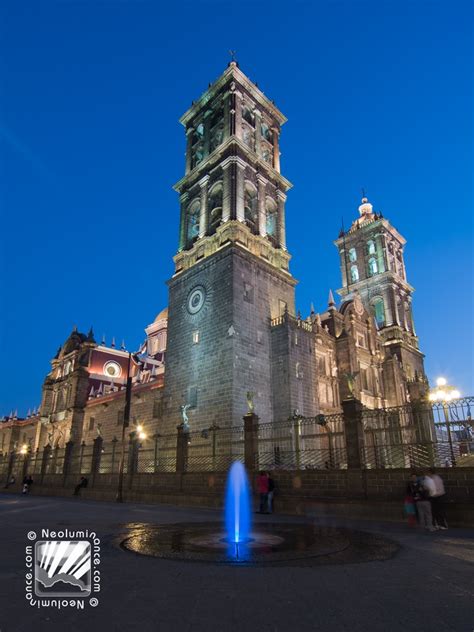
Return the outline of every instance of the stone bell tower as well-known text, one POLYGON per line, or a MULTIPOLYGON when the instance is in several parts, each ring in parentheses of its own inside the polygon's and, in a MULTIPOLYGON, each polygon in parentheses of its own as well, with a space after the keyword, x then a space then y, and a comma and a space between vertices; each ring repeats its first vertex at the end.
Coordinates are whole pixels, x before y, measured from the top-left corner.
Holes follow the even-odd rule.
POLYGON ((294 313, 294 280, 288 269, 290 257, 286 247, 285 220, 286 191, 292 186, 280 173, 279 136, 285 118, 272 102, 240 70, 236 62, 231 62, 223 73, 180 119, 186 131, 186 174, 174 187, 180 198, 180 220, 178 252, 174 258, 176 272, 169 282, 169 307, 165 394, 170 426, 180 423, 180 407, 187 404, 190 430, 206 429, 215 422, 221 427, 241 424, 246 410, 246 392, 254 393, 255 407, 263 421, 272 421, 271 365, 270 358, 270 320, 285 312, 294 313))
MULTIPOLYGON (((353 222, 348 232, 342 231, 335 243, 339 251, 343 286, 338 292, 343 299, 352 297, 357 293, 368 311, 373 314, 385 351, 387 359, 396 356, 403 370, 407 383, 425 384, 424 355, 420 352, 418 339, 416 335, 412 310, 412 294, 414 290, 407 280, 404 258, 405 239, 381 213, 376 213, 367 198, 363 196, 359 210, 359 217, 353 222)), ((413 386, 412 390, 415 397, 421 396, 425 389, 413 386)))

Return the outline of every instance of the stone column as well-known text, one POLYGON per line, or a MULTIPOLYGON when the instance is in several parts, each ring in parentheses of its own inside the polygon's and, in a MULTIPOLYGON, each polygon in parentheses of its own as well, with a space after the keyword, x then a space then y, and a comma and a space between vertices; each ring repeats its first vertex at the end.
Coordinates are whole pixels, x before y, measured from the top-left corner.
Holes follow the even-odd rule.
POLYGON ((280 174, 280 161, 279 138, 279 131, 277 127, 273 127, 272 129, 273 151, 273 165, 275 170, 280 174))
POLYGON ((231 99, 233 98, 232 93, 226 92, 223 97, 224 111, 224 117, 223 140, 224 142, 228 139, 231 134, 232 125, 231 118, 231 99))
POLYGON ((266 237, 266 199, 265 201, 266 193, 266 179, 259 174, 257 174, 258 188, 258 219, 259 233, 262 237, 266 237))
POLYGON ((205 175, 199 182, 201 190, 200 210, 199 231, 199 238, 202 238, 206 235, 208 227, 208 184, 210 177, 209 175, 205 175))
POLYGON ((359 400, 352 398, 342 400, 343 415, 344 419, 344 432, 346 447, 348 469, 355 468, 361 468, 362 461, 361 458, 361 452, 364 446, 364 441, 361 414, 363 407, 359 400))
POLYGON ((179 239, 178 252, 184 251, 186 244, 186 210, 188 199, 188 192, 181 194, 180 199, 180 224, 179 239))
POLYGON ((102 453, 103 438, 99 436, 97 436, 93 443, 92 464, 91 468, 91 472, 93 475, 99 472, 100 464, 102 453))
POLYGON ((244 423, 244 464, 250 475, 258 469, 258 437, 257 439, 259 417, 254 412, 249 412, 243 417, 244 423))
POLYGON ((234 94, 234 128, 233 132, 237 138, 242 139, 242 94, 237 91, 234 94))
POLYGON ((176 473, 183 473, 187 470, 188 452, 189 427, 187 428, 181 423, 177 428, 177 441, 176 464, 176 473))
POLYGON ((262 119, 260 111, 256 109, 254 112, 255 118, 255 151, 260 158, 262 154, 261 149, 261 121, 262 119))
POLYGON ((279 190, 277 190, 278 212, 278 238, 279 246, 284 250, 286 250, 286 236, 285 213, 285 202, 287 197, 286 194, 279 190))
POLYGON ((236 219, 241 222, 244 222, 245 218, 244 201, 244 180, 245 164, 241 160, 237 159, 236 164, 237 169, 236 170, 236 219))
POLYGON ((228 159, 222 163, 223 177, 223 203, 222 222, 224 223, 230 220, 231 214, 231 169, 230 171, 231 161, 228 159))
POLYGON ((210 152, 210 131, 211 133, 210 124, 210 118, 212 114, 212 110, 207 110, 204 116, 203 122, 204 128, 203 148, 204 154, 204 159, 206 159, 210 152))
POLYGON ((185 173, 187 174, 191 171, 192 167, 192 144, 194 129, 193 127, 189 127, 186 131, 187 140, 186 153, 186 164, 185 173))

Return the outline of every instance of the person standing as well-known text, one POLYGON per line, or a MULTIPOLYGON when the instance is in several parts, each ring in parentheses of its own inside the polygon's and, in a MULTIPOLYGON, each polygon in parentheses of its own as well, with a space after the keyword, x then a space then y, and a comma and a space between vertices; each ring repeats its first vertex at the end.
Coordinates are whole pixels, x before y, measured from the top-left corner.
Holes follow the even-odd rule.
POLYGON ((408 521, 408 525, 412 527, 416 526, 417 520, 416 502, 419 497, 419 484, 417 474, 413 471, 407 485, 406 493, 404 501, 404 508, 406 516, 408 521))
POLYGON ((426 472, 419 484, 418 493, 418 499, 416 499, 416 506, 420 525, 426 530, 430 532, 434 531, 432 514, 430 498, 431 491, 434 487, 434 483, 426 472))
POLYGON ((275 483, 272 477, 271 476, 270 472, 267 473, 268 479, 268 483, 267 506, 267 512, 270 514, 274 513, 273 512, 273 500, 275 488, 275 483))
POLYGON ((24 477, 23 482, 23 486, 22 493, 24 494, 28 494, 30 490, 31 485, 33 484, 33 480, 31 476, 32 475, 28 475, 24 477))
POLYGON ((439 474, 432 468, 430 470, 430 477, 434 486, 430 495, 430 498, 432 510, 433 526, 438 529, 444 530, 448 529, 447 521, 443 506, 443 496, 445 496, 445 489, 443 480, 439 474))
POLYGON ((267 505, 267 501, 269 488, 269 481, 268 476, 266 472, 261 471, 258 476, 256 481, 257 487, 257 491, 260 497, 259 513, 264 513, 267 505))

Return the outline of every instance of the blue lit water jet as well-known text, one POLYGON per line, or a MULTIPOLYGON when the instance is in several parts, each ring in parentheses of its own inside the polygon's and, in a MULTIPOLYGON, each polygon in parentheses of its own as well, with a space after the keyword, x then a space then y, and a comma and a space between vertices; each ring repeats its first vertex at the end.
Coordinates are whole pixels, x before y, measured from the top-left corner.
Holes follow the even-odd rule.
MULTIPOLYGON (((225 507, 226 540, 232 544, 237 545, 249 542, 250 538, 251 522, 251 506, 250 487, 244 465, 240 461, 236 461, 232 465, 228 473, 225 507)), ((236 553, 238 556, 238 546, 236 546, 236 553)))

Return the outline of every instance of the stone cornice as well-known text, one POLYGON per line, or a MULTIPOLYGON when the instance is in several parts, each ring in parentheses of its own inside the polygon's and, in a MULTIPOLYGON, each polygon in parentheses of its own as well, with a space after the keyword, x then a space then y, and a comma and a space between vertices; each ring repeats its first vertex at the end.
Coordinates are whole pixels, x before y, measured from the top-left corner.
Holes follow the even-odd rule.
MULTIPOLYGON (((229 150, 235 152, 238 150, 245 156, 244 164, 256 168, 265 173, 269 181, 274 181, 286 191, 292 188, 293 184, 251 150, 239 139, 234 134, 218 147, 202 162, 173 185, 173 189, 180 194, 183 187, 190 188, 206 174, 210 173, 215 168, 223 165, 228 158, 223 158, 224 154, 229 150)), ((244 160, 236 154, 235 154, 234 158, 244 160)))
POLYGON ((231 62, 224 72, 201 96, 182 116, 179 120, 182 125, 186 126, 209 102, 213 100, 224 87, 233 80, 250 93, 256 102, 258 103, 282 125, 288 120, 279 110, 272 101, 268 99, 258 87, 238 68, 237 64, 231 62))
POLYGON ((206 236, 196 241, 191 249, 187 251, 182 251, 175 255, 174 260, 176 269, 174 277, 175 277, 226 246, 230 242, 249 252, 279 271, 286 276, 291 277, 288 267, 291 256, 286 250, 274 248, 270 242, 262 236, 253 234, 245 223, 236 220, 230 220, 219 226, 215 234, 211 236, 206 236))
MULTIPOLYGON (((406 245, 406 240, 388 220, 384 218, 379 218, 361 224, 359 228, 351 228, 342 236, 337 238, 333 243, 337 246, 344 243, 344 241, 353 241, 353 237, 360 236, 367 239, 367 233, 372 233, 374 229, 382 227, 393 237, 398 240, 401 246, 406 245)), ((385 234, 382 230, 380 234, 385 234)))

